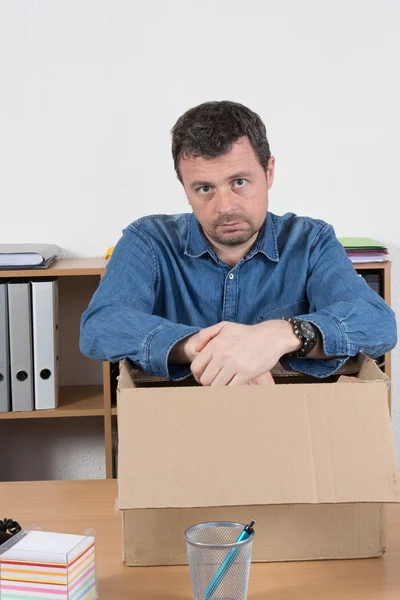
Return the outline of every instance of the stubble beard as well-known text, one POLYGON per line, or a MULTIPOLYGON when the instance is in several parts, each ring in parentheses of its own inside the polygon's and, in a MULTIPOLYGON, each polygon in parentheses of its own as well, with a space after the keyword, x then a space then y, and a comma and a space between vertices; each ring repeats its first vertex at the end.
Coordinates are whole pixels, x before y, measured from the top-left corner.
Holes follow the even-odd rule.
POLYGON ((220 245, 232 247, 244 244, 250 240, 258 231, 252 222, 242 216, 244 215, 231 215, 228 217, 220 217, 214 220, 208 233, 212 240, 220 245), (229 232, 223 233, 219 228, 222 224, 239 223, 239 227, 241 230, 236 233, 229 232), (247 225, 243 231, 243 224, 247 225))

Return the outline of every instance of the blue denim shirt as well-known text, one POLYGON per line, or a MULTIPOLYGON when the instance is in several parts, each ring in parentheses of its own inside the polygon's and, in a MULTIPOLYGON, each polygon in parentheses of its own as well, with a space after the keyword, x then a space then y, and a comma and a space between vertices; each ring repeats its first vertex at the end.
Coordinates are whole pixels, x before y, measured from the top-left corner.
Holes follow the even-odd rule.
POLYGON ((255 243, 247 255, 232 268, 219 259, 205 237, 194 214, 146 216, 129 225, 116 245, 99 286, 82 318, 80 350, 89 357, 113 362, 128 357, 146 372, 177 380, 190 375, 190 366, 168 364, 168 353, 177 342, 201 329, 224 320, 251 325, 267 320, 293 316, 307 319, 320 329, 325 355, 339 358, 323 360, 305 358, 289 360, 289 368, 318 377, 325 377, 335 372, 348 358, 362 351, 372 357, 378 357, 395 347, 397 334, 395 318, 391 309, 357 274, 331 226, 319 220, 288 214, 281 216, 269 213, 255 243))

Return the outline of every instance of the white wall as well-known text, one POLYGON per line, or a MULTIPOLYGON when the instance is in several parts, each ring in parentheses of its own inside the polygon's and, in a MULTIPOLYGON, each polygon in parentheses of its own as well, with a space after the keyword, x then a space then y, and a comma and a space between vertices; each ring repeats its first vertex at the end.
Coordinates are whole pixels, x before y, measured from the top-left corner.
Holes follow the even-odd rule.
MULTIPOLYGON (((43 240, 60 244, 67 254, 79 256, 100 255, 117 240, 123 227, 142 214, 156 212, 179 212, 187 210, 185 197, 175 178, 170 153, 170 127, 187 108, 209 99, 231 99, 247 104, 264 118, 277 162, 276 180, 271 195, 271 209, 279 214, 289 210, 322 218, 334 224, 338 235, 366 235, 388 243, 393 256, 393 293, 400 299, 400 256, 398 231, 400 102, 399 34, 400 4, 397 0, 302 0, 241 0, 153 0, 145 3, 132 0, 62 0, 52 1, 0 0, 0 61, 1 83, 0 106, 0 241, 10 242, 43 240)), ((393 419, 397 445, 400 452, 400 404, 399 351, 393 353, 393 419)), ((400 300, 393 300, 394 307, 400 315, 400 300)))

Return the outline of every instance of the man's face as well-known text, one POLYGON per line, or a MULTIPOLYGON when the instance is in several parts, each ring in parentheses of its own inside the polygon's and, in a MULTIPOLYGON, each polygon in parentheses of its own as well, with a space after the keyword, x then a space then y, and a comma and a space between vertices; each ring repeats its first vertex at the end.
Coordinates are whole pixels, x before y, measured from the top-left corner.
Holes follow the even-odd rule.
POLYGON ((207 238, 213 243, 220 246, 239 246, 256 237, 267 215, 268 203, 268 191, 273 182, 274 168, 274 157, 270 158, 266 173, 260 163, 247 137, 243 137, 233 144, 229 152, 215 159, 208 159, 191 156, 180 161, 179 167, 182 180, 189 202, 207 238))

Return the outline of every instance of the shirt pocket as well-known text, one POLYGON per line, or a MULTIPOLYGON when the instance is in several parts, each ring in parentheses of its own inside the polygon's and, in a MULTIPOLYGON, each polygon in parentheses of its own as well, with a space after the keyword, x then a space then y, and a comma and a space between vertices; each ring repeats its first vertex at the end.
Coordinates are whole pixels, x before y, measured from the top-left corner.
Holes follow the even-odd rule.
POLYGON ((273 310, 266 312, 258 317, 258 321, 260 322, 268 320, 272 320, 290 317, 294 317, 299 315, 308 313, 308 303, 305 301, 299 301, 291 304, 284 305, 273 310))

